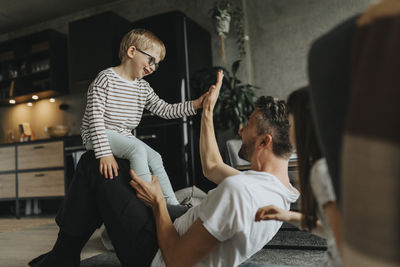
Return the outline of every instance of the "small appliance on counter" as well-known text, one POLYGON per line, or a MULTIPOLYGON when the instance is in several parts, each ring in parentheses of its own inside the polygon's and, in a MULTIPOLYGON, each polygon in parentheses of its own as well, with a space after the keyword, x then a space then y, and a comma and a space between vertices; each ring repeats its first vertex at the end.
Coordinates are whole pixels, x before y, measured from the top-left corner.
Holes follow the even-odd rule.
POLYGON ((20 138, 20 142, 24 142, 31 141, 33 134, 32 136, 32 131, 29 123, 25 122, 21 123, 23 124, 19 124, 19 131, 21 135, 20 138))
POLYGON ((70 130, 69 126, 65 125, 58 125, 54 126, 51 126, 45 127, 45 132, 46 132, 52 137, 62 137, 68 135, 68 134, 70 130))

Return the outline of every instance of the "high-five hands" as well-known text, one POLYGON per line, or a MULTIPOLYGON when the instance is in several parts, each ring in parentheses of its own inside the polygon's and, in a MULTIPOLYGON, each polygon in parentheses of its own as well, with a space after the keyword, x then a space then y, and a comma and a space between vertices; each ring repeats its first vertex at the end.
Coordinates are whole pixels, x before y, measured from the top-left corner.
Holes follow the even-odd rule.
MULTIPOLYGON (((220 88, 221 88, 223 76, 223 72, 221 69, 217 74, 217 80, 216 84, 210 87, 208 91, 195 100, 193 100, 193 106, 195 110, 202 108, 206 108, 205 107, 204 103, 206 99, 210 94, 211 93, 216 94, 216 98, 218 98, 220 88), (218 90, 217 91, 213 91, 214 88, 218 90)), ((215 99, 214 106, 216 101, 215 99)))
POLYGON ((206 92, 197 99, 193 100, 193 108, 196 110, 201 109, 203 107, 203 103, 206 96, 207 96, 208 92, 206 92))

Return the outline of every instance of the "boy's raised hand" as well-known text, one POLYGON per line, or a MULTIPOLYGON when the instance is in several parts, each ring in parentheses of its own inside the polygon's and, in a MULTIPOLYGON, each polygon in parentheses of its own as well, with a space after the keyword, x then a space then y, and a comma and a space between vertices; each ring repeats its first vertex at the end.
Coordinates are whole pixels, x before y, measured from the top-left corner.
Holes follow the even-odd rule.
POLYGON ((203 102, 205 97, 207 96, 208 92, 206 92, 197 99, 193 100, 193 107, 196 111, 197 110, 203 107, 203 102))
POLYGON ((114 175, 112 174, 115 174, 115 176, 118 176, 118 170, 119 168, 114 156, 110 155, 112 156, 107 156, 100 158, 100 163, 99 168, 100 174, 105 176, 106 179, 111 178, 109 179, 113 179, 114 175))

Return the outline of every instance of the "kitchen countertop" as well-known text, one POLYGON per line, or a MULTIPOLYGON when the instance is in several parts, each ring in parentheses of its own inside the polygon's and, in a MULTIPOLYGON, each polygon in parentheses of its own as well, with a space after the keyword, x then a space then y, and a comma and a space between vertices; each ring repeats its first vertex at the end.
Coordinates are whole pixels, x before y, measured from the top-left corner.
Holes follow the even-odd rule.
POLYGON ((82 144, 81 136, 79 135, 70 135, 68 136, 53 138, 36 139, 31 141, 21 142, 4 143, 0 143, 0 147, 9 146, 19 144, 32 144, 44 142, 60 141, 64 141, 65 145, 65 148, 74 147, 82 147, 84 150, 84 146, 82 144))

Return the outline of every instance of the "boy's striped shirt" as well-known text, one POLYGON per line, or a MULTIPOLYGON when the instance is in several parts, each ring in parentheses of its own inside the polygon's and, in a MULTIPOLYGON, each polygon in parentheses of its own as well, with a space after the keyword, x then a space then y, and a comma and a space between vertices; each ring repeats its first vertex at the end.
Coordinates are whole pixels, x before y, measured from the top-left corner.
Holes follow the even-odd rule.
POLYGON ((166 119, 173 119, 196 114, 191 100, 176 104, 169 104, 159 98, 149 84, 149 83, 142 79, 133 81, 129 81, 122 78, 110 67, 98 74, 96 78, 91 84, 88 89, 86 109, 82 122, 81 133, 84 145, 90 139, 92 142, 96 158, 112 155, 112 153, 105 130, 106 129, 114 131, 127 136, 132 136, 131 131, 137 127, 141 119, 144 108, 159 116, 166 119))

